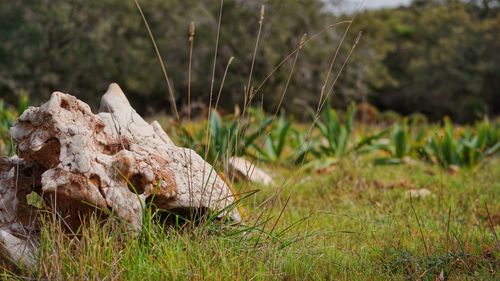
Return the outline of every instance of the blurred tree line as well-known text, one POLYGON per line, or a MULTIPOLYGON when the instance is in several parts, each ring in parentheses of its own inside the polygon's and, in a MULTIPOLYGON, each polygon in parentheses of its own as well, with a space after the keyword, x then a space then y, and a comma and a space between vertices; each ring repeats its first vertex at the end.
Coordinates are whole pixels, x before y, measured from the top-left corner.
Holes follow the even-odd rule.
MULTIPOLYGON (((363 30, 363 35, 333 90, 332 102, 341 106, 352 100, 369 102, 382 109, 390 109, 405 114, 421 112, 434 119, 449 115, 457 121, 466 122, 490 114, 498 114, 500 110, 500 6, 499 0, 461 1, 416 0, 408 7, 362 12, 358 14, 343 44, 330 77, 332 82, 346 60, 359 31, 363 30)), ((43 101, 55 90, 71 93, 95 106, 109 83, 115 81, 119 83, 139 111, 149 114, 170 109, 170 100, 159 62, 143 22, 134 1, 112 0, 91 1, 69 0, 0 0, 0 97, 15 105, 18 95, 28 94, 35 103, 43 101)), ((344 24, 329 28, 332 23, 351 19, 352 15, 335 14, 335 1, 309 0, 264 1, 266 12, 251 84, 257 87, 282 59, 298 47, 304 32, 311 36, 320 30, 326 30, 301 49, 288 89, 284 105, 288 112, 303 114, 305 106, 316 107, 333 56, 348 25, 344 24)), ((208 104, 220 0, 142 0, 141 6, 154 35, 172 81, 178 107, 186 106, 187 98, 189 52, 188 27, 191 20, 196 23, 192 70, 192 100, 208 104)), ((229 111, 244 100, 244 87, 247 83, 259 24, 260 1, 225 0, 221 26, 214 87, 214 93, 218 93, 223 74, 230 57, 235 57, 222 90, 221 107, 229 111)), ((267 81, 254 100, 263 103, 265 110, 274 111, 285 88, 294 60, 293 56, 267 81)))

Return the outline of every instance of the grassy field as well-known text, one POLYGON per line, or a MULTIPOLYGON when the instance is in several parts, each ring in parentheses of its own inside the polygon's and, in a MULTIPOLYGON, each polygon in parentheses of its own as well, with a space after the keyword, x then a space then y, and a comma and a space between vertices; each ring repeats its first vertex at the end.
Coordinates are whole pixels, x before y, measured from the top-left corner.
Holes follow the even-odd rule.
MULTIPOLYGON (((437 36, 422 37, 414 51, 407 43, 411 29, 395 16, 387 32, 376 23, 373 28, 388 38, 372 41, 378 43, 403 38, 407 49, 419 55, 419 49, 460 51, 442 62, 422 59, 411 61, 418 73, 455 73, 454 64, 463 74, 463 65, 472 65, 473 74, 460 78, 468 83, 474 80, 474 92, 468 93, 470 87, 435 87, 435 79, 413 77, 412 70, 409 81, 430 81, 427 86, 403 89, 412 95, 404 101, 416 100, 415 93, 430 93, 427 103, 416 104, 436 116, 442 116, 433 103, 442 103, 466 120, 477 120, 467 125, 457 125, 448 117, 430 124, 426 116, 417 113, 404 117, 393 111, 382 112, 367 103, 349 104, 343 112, 333 108, 337 80, 348 63, 361 37, 361 32, 347 36, 356 17, 329 26, 300 40, 297 46, 275 66, 269 65, 278 53, 266 51, 264 28, 265 8, 261 6, 258 24, 253 23, 256 34, 247 80, 244 71, 230 86, 243 82, 243 101, 239 98, 233 114, 217 112, 224 86, 233 58, 242 59, 238 54, 231 54, 221 77, 218 68, 226 58, 218 50, 223 14, 223 0, 219 11, 210 88, 196 74, 203 66, 203 78, 207 73, 206 64, 192 54, 197 52, 194 21, 189 24, 189 43, 186 58, 181 55, 172 62, 187 63, 187 116, 179 116, 174 90, 185 83, 177 81, 173 90, 153 34, 157 28, 151 29, 138 1, 133 1, 145 25, 139 30, 148 32, 163 72, 176 121, 166 116, 161 123, 176 145, 191 148, 204 157, 221 175, 226 172, 228 159, 233 156, 244 157, 271 173, 277 184, 266 186, 240 182, 232 183, 232 189, 240 196, 237 205, 244 218, 241 224, 207 218, 190 222, 177 216, 167 222, 148 205, 140 233, 131 232, 118 218, 86 218, 77 233, 69 233, 51 209, 42 211, 40 228, 36 229, 40 244, 37 261, 33 266, 0 265, 0 278, 7 280, 440 280, 500 280, 500 240, 500 120, 475 119, 494 107, 478 97, 486 96, 490 87, 480 85, 491 69, 461 60, 462 40, 440 40, 436 46, 421 48, 437 36), (297 76, 314 89, 299 90, 305 94, 293 109, 301 113, 300 122, 281 110, 284 101, 295 102, 296 98, 285 95, 289 86, 293 87, 296 64, 303 48, 322 33, 326 34, 339 24, 347 26, 331 62, 324 57, 311 64, 313 77, 330 65, 321 90, 304 75, 297 76), (193 102, 200 97, 210 101, 198 116, 191 116, 191 83, 193 83, 193 102), (276 96, 277 107, 264 112, 264 92, 276 96), (471 95, 474 108, 461 111, 463 91, 471 95), (277 78, 287 82, 271 90, 260 88, 265 84, 276 84, 277 78), (317 106, 310 108, 309 95, 319 94, 317 106), (272 77, 282 65, 287 67, 292 66, 278 77, 272 77), (421 71, 438 67, 446 65, 445 71, 421 71), (452 45, 443 49, 442 42, 452 45)), ((17 152, 8 131, 29 103, 28 97, 20 93, 17 109, 0 99, 0 154, 12 156, 17 152)), ((384 87, 391 91, 399 81, 374 75, 377 94, 384 87)), ((159 81, 148 71, 142 71, 155 80, 143 89, 136 90, 140 83, 127 77, 128 87, 145 94, 159 81)), ((366 68, 370 60, 353 60, 350 73, 356 73, 356 92, 360 89, 357 68, 366 68)), ((485 27, 465 29, 475 34, 488 33, 493 22, 486 21, 485 27)), ((486 56, 483 50, 476 55, 475 42, 482 38, 475 36, 469 45, 475 57, 486 56)), ((381 55, 385 62, 399 62, 398 55, 407 56, 398 49, 397 56, 381 55)), ((139 53, 120 57, 136 60, 146 48, 141 38, 139 53)), ((243 43, 246 33, 238 31, 235 47, 243 43)), ((376 61, 374 73, 388 75, 376 61)), ((43 194, 34 195, 33 205, 40 205, 43 194)), ((464 13, 455 15, 461 24, 468 21, 464 13)), ((146 105, 153 96, 137 95, 146 105)), ((405 74, 396 63, 393 73, 405 74)), ((126 31, 127 40, 140 37, 126 31)), ((447 34, 468 34, 461 29, 447 34)), ((105 26, 113 26, 113 18, 108 18, 105 26)), ((52 79, 53 72, 48 80, 63 81, 75 79, 52 79)), ((54 60, 54 54, 41 62, 54 60)), ((247 19, 244 25, 253 26, 247 19)), ((182 46, 177 39, 174 45, 182 46)))
POLYGON ((346 158, 327 173, 304 173, 277 167, 266 167, 275 171, 277 181, 288 181, 282 188, 244 185, 235 187, 243 191, 258 189, 256 193, 243 200, 241 206, 247 214, 246 227, 229 225, 215 222, 203 223, 199 226, 170 227, 166 233, 158 222, 147 224, 139 237, 125 232, 118 222, 89 223, 75 239, 63 234, 57 224, 49 223, 42 229, 40 264, 32 271, 22 269, 13 276, 7 273, 2 277, 15 279, 24 277, 54 280, 337 280, 402 280, 406 279, 441 280, 498 280, 499 242, 493 229, 500 223, 500 162, 495 160, 470 171, 452 173, 421 163, 393 166, 375 166, 368 156, 360 158, 346 158), (430 197, 408 199, 406 191, 416 188, 427 188, 433 193, 430 197))
MULTIPOLYGON (((500 131, 497 122, 483 121, 467 126, 459 126, 446 119, 440 124, 429 124, 406 118, 382 126, 359 123, 355 118, 355 107, 351 106, 343 115, 328 107, 312 130, 284 115, 274 120, 262 112, 252 110, 245 121, 237 116, 220 116, 214 112, 209 119, 177 127, 163 120, 163 125, 177 144, 195 149, 221 172, 228 157, 234 155, 247 157, 272 174, 277 184, 270 186, 261 186, 249 183, 234 183, 233 190, 240 195, 239 209, 244 214, 244 224, 236 225, 229 222, 208 221, 165 224, 148 208, 141 233, 136 236, 116 219, 100 221, 96 218, 87 221, 77 233, 69 234, 48 212, 41 228, 39 262, 31 268, 3 269, 1 275, 5 279, 92 280, 499 280, 500 244, 497 233, 500 225, 500 159, 496 156, 500 146, 500 131), (408 192, 423 189, 430 191, 428 196, 410 197, 408 192)), ((4 110, 0 130, 4 154, 14 152, 7 130, 18 113, 4 110)))

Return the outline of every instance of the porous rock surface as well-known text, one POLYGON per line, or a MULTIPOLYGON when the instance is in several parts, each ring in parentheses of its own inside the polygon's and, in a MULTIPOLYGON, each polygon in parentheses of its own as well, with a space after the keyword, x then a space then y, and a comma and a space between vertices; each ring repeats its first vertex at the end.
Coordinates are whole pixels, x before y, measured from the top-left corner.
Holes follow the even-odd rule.
POLYGON ((236 221, 242 220, 236 208, 226 208, 236 201, 227 183, 194 151, 176 146, 155 120, 150 124, 137 114, 117 84, 111 84, 102 98, 98 114, 93 114, 89 106, 73 96, 55 91, 48 102, 39 107, 29 107, 10 130, 18 155, 10 158, 0 158, 0 253, 14 262, 31 263, 36 249, 36 209, 27 203, 26 195, 35 192, 40 194, 51 210, 55 210, 70 228, 78 227, 83 216, 96 212, 107 214, 112 213, 127 222, 131 230, 138 230, 142 227, 143 207, 151 199, 156 207, 165 210, 207 210, 236 221))

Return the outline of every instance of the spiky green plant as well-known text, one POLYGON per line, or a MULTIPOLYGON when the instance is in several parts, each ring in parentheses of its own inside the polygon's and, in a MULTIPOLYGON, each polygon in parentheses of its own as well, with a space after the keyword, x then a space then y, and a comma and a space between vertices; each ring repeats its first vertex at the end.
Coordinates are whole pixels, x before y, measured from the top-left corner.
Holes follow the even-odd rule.
POLYGON ((336 110, 335 110, 329 106, 322 112, 322 117, 315 125, 322 137, 319 151, 314 154, 324 158, 324 156, 338 158, 352 152, 361 153, 372 150, 371 147, 375 141, 381 138, 386 132, 385 130, 362 136, 357 140, 354 139, 354 119, 356 111, 356 107, 354 103, 349 105, 344 116, 340 118, 336 110))
POLYGON ((273 122, 271 117, 266 118, 257 128, 252 129, 248 121, 230 116, 223 118, 213 109, 208 124, 210 130, 209 134, 210 138, 207 144, 204 144, 204 153, 207 155, 206 160, 213 164, 233 156, 238 156, 245 155, 249 150, 249 149, 259 137, 263 136, 266 129, 273 122))
POLYGON ((429 139, 427 145, 423 151, 424 157, 428 159, 435 159, 442 167, 448 167, 452 165, 471 168, 476 166, 484 159, 495 154, 500 148, 500 132, 498 128, 491 125, 487 118, 473 128, 466 128, 461 132, 456 132, 450 118, 445 118, 444 123, 444 128, 442 134, 433 134, 429 139))
POLYGON ((339 157, 345 155, 349 149, 349 142, 352 134, 355 112, 355 105, 351 104, 347 110, 342 121, 336 110, 335 110, 329 106, 322 112, 322 117, 316 122, 315 126, 320 132, 324 140, 320 147, 321 151, 326 155, 339 157))
POLYGON ((387 156, 376 158, 374 162, 379 165, 392 164, 400 164, 404 162, 405 157, 415 157, 416 153, 420 150, 425 140, 426 130, 420 126, 413 126, 406 118, 402 121, 394 124, 390 130, 390 135, 389 139, 385 139, 378 142, 374 146, 389 155, 387 156))
POLYGON ((269 162, 277 162, 281 160, 286 146, 291 129, 292 121, 286 117, 285 113, 282 111, 276 125, 272 126, 270 130, 267 134, 265 138, 264 145, 262 148, 257 145, 253 145, 256 150, 257 157, 261 160, 269 162))

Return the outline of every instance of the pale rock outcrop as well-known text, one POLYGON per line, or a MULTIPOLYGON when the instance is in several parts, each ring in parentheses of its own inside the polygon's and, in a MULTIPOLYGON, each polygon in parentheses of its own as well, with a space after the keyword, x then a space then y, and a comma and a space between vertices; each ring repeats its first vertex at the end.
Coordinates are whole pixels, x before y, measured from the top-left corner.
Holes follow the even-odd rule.
POLYGON ((152 200, 156 207, 167 210, 202 210, 220 213, 219 216, 239 222, 241 218, 237 210, 229 207, 236 201, 226 182, 194 151, 176 146, 156 121, 150 124, 137 114, 117 84, 111 84, 102 98, 98 114, 93 114, 89 106, 73 96, 58 92, 53 93, 49 101, 41 106, 27 108, 10 131, 19 156, 0 159, 0 252, 15 261, 29 263, 36 247, 31 230, 36 228, 35 214, 37 210, 27 204, 26 195, 34 191, 42 196, 49 207, 57 211, 69 227, 78 227, 82 217, 93 212, 107 214, 111 212, 128 223, 130 229, 136 231, 142 227, 143 208, 148 200, 152 200), (20 255, 26 250, 30 253, 20 255))

